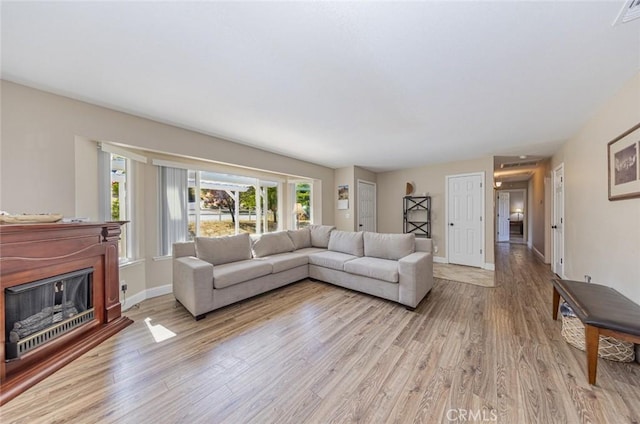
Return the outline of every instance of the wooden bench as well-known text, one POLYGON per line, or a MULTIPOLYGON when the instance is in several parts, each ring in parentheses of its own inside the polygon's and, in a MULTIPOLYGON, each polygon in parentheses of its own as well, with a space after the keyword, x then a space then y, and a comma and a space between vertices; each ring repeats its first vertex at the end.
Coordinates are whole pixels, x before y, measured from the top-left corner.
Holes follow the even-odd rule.
POLYGON ((557 320, 560 297, 564 299, 585 326, 586 351, 589 383, 595 386, 596 378, 599 341, 600 336, 608 336, 633 343, 640 344, 640 306, 610 287, 577 281, 553 279, 553 319, 557 320))

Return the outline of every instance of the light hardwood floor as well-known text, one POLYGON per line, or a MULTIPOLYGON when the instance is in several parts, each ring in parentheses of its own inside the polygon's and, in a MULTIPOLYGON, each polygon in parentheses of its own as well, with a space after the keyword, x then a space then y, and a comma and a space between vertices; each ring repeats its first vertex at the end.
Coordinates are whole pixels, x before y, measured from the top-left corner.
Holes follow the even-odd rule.
POLYGON ((487 287, 495 287, 495 273, 494 271, 482 269, 474 267, 450 264, 438 263, 433 263, 433 269, 434 277, 441 279, 467 283, 487 287))
POLYGON ((585 355, 560 339, 560 323, 551 320, 551 272, 522 245, 498 244, 495 289, 437 279, 433 292, 412 312, 397 304, 318 282, 302 282, 218 311, 197 322, 168 295, 147 301, 128 314, 136 323, 0 408, 0 422, 149 423, 325 423, 329 422, 406 423, 496 422, 505 423, 640 423, 640 365, 599 361, 598 386, 587 384, 585 355), (176 335, 156 343, 149 328, 166 336, 176 335))

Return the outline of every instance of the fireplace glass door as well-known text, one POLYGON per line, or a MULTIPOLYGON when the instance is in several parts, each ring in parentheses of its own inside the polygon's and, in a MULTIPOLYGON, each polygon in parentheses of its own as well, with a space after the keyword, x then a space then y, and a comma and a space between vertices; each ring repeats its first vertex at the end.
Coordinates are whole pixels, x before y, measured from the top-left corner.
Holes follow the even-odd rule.
POLYGON ((5 288, 5 324, 6 360, 15 359, 52 339, 60 336, 79 326, 93 318, 92 291, 92 280, 93 268, 87 268, 21 285, 5 288))

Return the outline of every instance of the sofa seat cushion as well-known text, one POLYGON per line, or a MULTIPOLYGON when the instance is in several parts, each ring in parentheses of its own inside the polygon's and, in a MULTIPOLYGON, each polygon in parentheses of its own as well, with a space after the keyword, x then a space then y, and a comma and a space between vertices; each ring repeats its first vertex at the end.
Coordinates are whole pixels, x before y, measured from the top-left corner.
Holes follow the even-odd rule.
POLYGON ((381 280, 392 283, 398 283, 399 279, 398 266, 398 261, 376 258, 364 257, 362 258, 358 258, 345 263, 344 267, 344 271, 357 275, 381 280))
POLYGON ((293 253, 296 253, 303 254, 308 256, 315 253, 326 252, 327 250, 328 249, 324 248, 308 247, 310 248, 305 248, 297 250, 293 253))
POLYGON ((292 252, 295 248, 293 242, 285 230, 280 232, 268 233, 251 236, 252 241, 251 246, 253 257, 260 258, 287 252, 292 252))
POLYGON ((308 255, 303 254, 293 252, 295 253, 285 253, 262 258, 260 259, 271 264, 273 269, 273 274, 295 268, 296 267, 306 265, 308 264, 308 255))
POLYGON ((272 273, 273 266, 269 262, 261 260, 246 260, 214 266, 213 272, 213 284, 214 288, 219 289, 227 287, 253 279, 267 275, 272 273))
POLYGON ((344 271, 344 264, 359 257, 339 252, 329 251, 325 251, 309 255, 309 264, 315 265, 323 267, 337 270, 344 271))

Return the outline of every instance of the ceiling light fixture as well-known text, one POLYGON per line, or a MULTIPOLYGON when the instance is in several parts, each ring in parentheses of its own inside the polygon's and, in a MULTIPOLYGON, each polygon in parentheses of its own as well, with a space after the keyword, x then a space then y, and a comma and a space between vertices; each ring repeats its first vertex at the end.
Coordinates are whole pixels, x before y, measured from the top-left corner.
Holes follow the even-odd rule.
POLYGON ((502 182, 500 181, 496 181, 495 183, 495 187, 498 188, 500 188, 502 184, 502 182))

